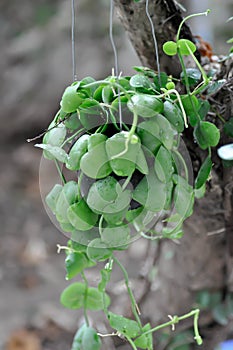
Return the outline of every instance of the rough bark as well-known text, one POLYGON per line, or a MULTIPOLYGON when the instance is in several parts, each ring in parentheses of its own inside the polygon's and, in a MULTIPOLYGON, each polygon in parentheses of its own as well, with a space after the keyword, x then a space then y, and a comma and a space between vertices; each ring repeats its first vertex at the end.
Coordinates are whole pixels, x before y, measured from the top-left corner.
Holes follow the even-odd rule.
MULTIPOLYGON (((136 3, 132 0, 114 0, 121 20, 138 55, 143 65, 157 70, 155 54, 155 49, 152 36, 151 25, 148 19, 145 9, 146 0, 136 3)), ((177 56, 169 57, 164 54, 162 50, 162 46, 166 41, 175 39, 178 28, 182 18, 180 10, 176 6, 173 0, 156 0, 154 1, 150 1, 149 6, 149 10, 154 27, 158 44, 158 50, 161 63, 161 69, 166 72, 175 76, 179 75, 181 68, 177 56)), ((181 37, 194 41, 192 34, 188 26, 185 23, 181 32, 181 37)))
MULTIPOLYGON (((205 198, 197 202, 194 214, 185 224, 185 236, 177 245, 172 242, 163 242, 157 260, 158 274, 155 285, 152 282, 152 289, 147 287, 146 297, 142 299, 142 312, 154 322, 159 322, 168 314, 173 314, 185 312, 194 305, 196 292, 202 290, 221 291, 223 300, 228 291, 232 291, 233 283, 232 261, 233 249, 233 168, 223 168, 221 161, 216 154, 216 150, 213 150, 215 164, 209 189, 205 198), (165 257, 172 252, 170 260, 165 257)), ((122 22, 128 34, 143 65, 156 69, 155 54, 150 25, 145 13, 145 1, 136 3, 132 0, 115 0, 122 22)), ((180 12, 176 7, 174 1, 156 0, 150 2, 150 11, 153 21, 158 44, 161 66, 162 70, 170 74, 176 75, 181 71, 176 57, 168 58, 162 53, 162 46, 165 41, 174 39, 180 22, 182 18, 180 12)), ((226 87, 210 98, 210 102, 214 108, 219 113, 227 120, 232 116, 232 61, 222 66, 221 78, 226 78, 226 87)), ((193 163, 199 164, 204 155, 193 142, 193 135, 189 131, 183 136, 188 145, 193 163)), ((212 349, 216 344, 216 338, 210 339, 209 333, 202 330, 206 336, 206 341, 202 349, 212 349)), ((212 315, 203 313, 200 321, 203 326, 214 325, 212 315)), ((193 40, 190 30, 186 25, 181 33, 183 37, 193 40)), ((226 335, 226 327, 220 335, 217 331, 217 340, 223 340, 226 335)), ((230 141, 222 134, 220 145, 230 141)), ((218 120, 210 116, 210 120, 219 124, 218 120)))

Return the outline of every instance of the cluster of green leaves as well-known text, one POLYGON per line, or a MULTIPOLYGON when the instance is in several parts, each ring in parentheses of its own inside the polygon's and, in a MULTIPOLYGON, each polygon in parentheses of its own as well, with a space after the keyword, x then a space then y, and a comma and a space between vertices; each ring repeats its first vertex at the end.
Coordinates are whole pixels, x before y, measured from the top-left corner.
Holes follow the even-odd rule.
MULTIPOLYGON (((172 211, 173 215, 167 218, 162 232, 150 231, 154 237, 178 238, 182 236, 182 223, 192 212, 195 191, 203 187, 210 174, 212 164, 209 154, 200 170, 194 188, 188 182, 188 175, 184 159, 179 150, 179 142, 181 134, 184 130, 187 114, 190 124, 194 129, 194 135, 201 148, 205 149, 215 145, 219 138, 214 125, 203 120, 209 107, 205 102, 195 96, 183 95, 178 97, 174 82, 163 72, 160 77, 153 71, 142 67, 135 67, 137 74, 131 77, 109 77, 98 82, 90 77, 74 83, 65 90, 61 102, 61 108, 50 125, 43 139, 43 143, 37 146, 43 149, 45 158, 53 160, 78 176, 77 180, 66 181, 61 169, 61 184, 55 184, 46 198, 46 203, 55 215, 63 231, 71 233, 71 240, 68 246, 66 259, 67 279, 72 279, 97 262, 112 258, 114 250, 126 249, 131 239, 131 227, 137 228, 139 233, 145 233, 144 219, 150 213, 151 221, 156 213, 172 211), (142 178, 136 186, 129 188, 128 184, 134 176, 142 178), (90 185, 87 192, 83 193, 82 183, 88 179, 90 185), (201 121, 197 118, 196 113, 201 117, 201 121)), ((104 268, 101 272, 101 282, 98 288, 89 287, 84 278, 84 283, 76 282, 67 287, 61 296, 61 301, 64 306, 72 309, 81 308, 88 310, 104 310, 112 327, 128 339, 134 339, 135 345, 142 349, 152 349, 151 333, 143 335, 149 328, 149 324, 141 328, 138 322, 106 311, 111 301, 105 291, 105 287, 110 277, 104 268)), ((187 72, 190 85, 198 83, 200 76, 195 69, 187 72)), ((83 347, 82 340, 87 331, 80 331, 75 338, 73 347, 78 349, 83 347)), ((96 350, 101 345, 96 337, 96 350)), ((88 334, 93 334, 86 324, 88 334)), ((181 81, 185 81, 181 74, 181 81)))
MULTIPOLYGON (((62 184, 56 184, 46 198, 47 203, 65 232, 71 232, 76 241, 81 241, 84 231, 89 235, 89 247, 100 244, 107 249, 127 247, 130 239, 129 225, 140 227, 139 233, 146 231, 143 221, 148 212, 155 213, 173 209, 174 213, 172 225, 167 224, 162 233, 164 237, 177 238, 182 236, 182 221, 192 213, 194 190, 188 182, 188 177, 183 175, 180 166, 180 158, 185 168, 185 162, 179 151, 179 138, 184 129, 184 114, 173 90, 166 90, 174 85, 166 74, 161 75, 160 82, 157 74, 151 70, 136 66, 138 73, 131 77, 122 77, 117 79, 113 76, 99 82, 89 77, 66 88, 61 101, 61 108, 50 125, 42 143, 37 146, 43 149, 45 157, 60 163, 73 173, 79 172, 78 181, 66 181, 62 176, 62 184), (128 189, 127 183, 139 174, 141 180, 135 188, 128 189), (82 193, 82 184, 88 178, 91 184, 87 193, 82 193), (122 112, 122 129, 120 129, 119 108, 122 112)), ((205 127, 209 123, 205 121, 201 130, 196 129, 197 137, 204 147, 211 142, 208 131, 205 127)), ((185 111, 191 111, 192 105, 185 94, 181 98, 185 111)), ((197 182, 197 188, 201 187, 208 176, 202 169, 197 182)), ((193 96, 193 101, 202 109, 202 103, 193 96)))
MULTIPOLYGON (((86 311, 103 310, 112 328, 127 339, 133 348, 153 350, 152 334, 157 328, 151 329, 150 323, 142 326, 136 311, 136 304, 128 283, 127 271, 118 263, 124 275, 135 321, 109 311, 110 299, 105 290, 110 279, 113 262, 117 262, 113 251, 127 249, 133 234, 153 239, 165 237, 172 239, 182 237, 182 222, 192 214, 195 196, 202 196, 212 168, 211 147, 215 147, 219 142, 220 134, 216 126, 205 119, 210 107, 209 103, 201 98, 201 92, 210 86, 210 81, 201 67, 189 69, 184 68, 183 56, 190 55, 195 58, 194 54, 196 47, 191 41, 177 38, 177 42, 164 43, 164 52, 169 55, 178 54, 183 68, 180 79, 187 91, 181 96, 176 89, 175 80, 164 73, 158 74, 153 70, 143 67, 134 67, 137 73, 131 77, 110 77, 97 81, 90 77, 74 83, 66 88, 61 99, 60 109, 51 123, 43 139, 43 143, 35 146, 42 148, 45 158, 55 161, 61 177, 61 183, 54 186, 46 198, 46 202, 58 221, 62 230, 71 234, 71 238, 66 249, 66 278, 70 280, 80 274, 84 282, 76 282, 68 286, 61 295, 61 303, 66 307, 72 309, 84 308, 86 322, 75 335, 72 350, 100 349, 101 343, 98 334, 89 325, 86 311), (179 147, 181 136, 188 124, 193 130, 193 137, 201 149, 209 151, 200 169, 194 185, 190 184, 187 166, 179 147), (98 287, 90 287, 84 273, 85 269, 92 267, 98 262, 107 260, 107 264, 101 271, 101 277, 98 287), (154 216, 160 212, 163 216, 163 228, 158 232, 150 227, 153 223, 154 216), (73 176, 73 180, 67 181, 65 175, 69 171, 73 176)), ((195 316, 195 332, 197 332, 198 310, 180 318, 195 316)), ((232 125, 230 120, 225 127, 228 133, 232 125)), ((179 318, 175 317, 168 325, 177 323, 179 318)), ((196 342, 201 345, 201 338, 197 333, 196 342)))

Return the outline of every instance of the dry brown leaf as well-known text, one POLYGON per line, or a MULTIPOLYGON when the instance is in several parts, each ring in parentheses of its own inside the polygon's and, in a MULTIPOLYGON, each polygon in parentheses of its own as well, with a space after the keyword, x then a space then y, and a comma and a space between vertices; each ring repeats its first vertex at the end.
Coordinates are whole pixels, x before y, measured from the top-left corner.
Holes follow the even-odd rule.
POLYGON ((25 330, 18 330, 13 333, 10 338, 6 346, 6 350, 42 350, 41 343, 37 335, 32 332, 25 330))

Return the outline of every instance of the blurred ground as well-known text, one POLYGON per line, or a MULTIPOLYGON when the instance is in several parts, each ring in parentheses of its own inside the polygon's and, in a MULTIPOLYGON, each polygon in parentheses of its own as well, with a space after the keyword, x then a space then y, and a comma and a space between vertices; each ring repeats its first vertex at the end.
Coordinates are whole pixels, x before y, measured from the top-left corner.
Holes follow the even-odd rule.
MULTIPOLYGON (((59 100, 65 86, 71 82, 70 9, 68 1, 52 0, 30 1, 2 0, 0 4, 1 54, 0 61, 1 81, 0 90, 1 102, 0 119, 0 223, 1 227, 0 250, 0 350, 68 350, 75 330, 80 320, 78 313, 64 309, 59 302, 59 296, 65 285, 64 254, 56 254, 56 243, 65 244, 67 239, 54 227, 44 210, 40 196, 39 177, 40 151, 33 148, 33 144, 27 144, 25 139, 35 136, 48 125, 59 105, 59 100)), ((79 2, 77 28, 77 68, 79 78, 90 75, 96 78, 110 74, 113 63, 112 49, 107 35, 108 25, 108 12, 104 1, 83 0, 79 2)), ((115 29, 120 58, 120 66, 124 68, 124 74, 131 72, 130 67, 139 63, 118 24, 115 29)), ((139 268, 135 262, 144 259, 144 246, 139 243, 130 258, 132 277, 136 276, 139 268)), ((122 293, 119 288, 114 290, 116 294, 122 293)))

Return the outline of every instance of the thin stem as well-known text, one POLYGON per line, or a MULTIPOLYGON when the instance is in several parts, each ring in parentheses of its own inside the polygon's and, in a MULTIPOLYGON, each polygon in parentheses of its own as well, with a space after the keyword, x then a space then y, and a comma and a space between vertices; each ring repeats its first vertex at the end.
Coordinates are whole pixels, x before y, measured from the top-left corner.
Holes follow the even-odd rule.
POLYGON ((184 18, 181 22, 178 29, 177 34, 177 41, 179 40, 181 29, 185 21, 186 21, 191 18, 198 16, 202 16, 203 15, 207 16, 209 14, 210 10, 208 8, 205 12, 194 14, 192 14, 184 18))
POLYGON ((55 122, 55 125, 48 129, 45 129, 43 132, 36 136, 32 138, 26 140, 27 142, 31 142, 36 140, 42 137, 47 133, 53 129, 55 128, 68 118, 64 118, 64 119, 57 122, 57 120, 59 116, 61 110, 59 110, 56 114, 54 118, 55 122))
POLYGON ((177 157, 181 162, 184 168, 185 173, 185 177, 187 181, 189 180, 189 176, 188 169, 186 165, 185 161, 181 154, 176 150, 172 151, 175 153, 177 157))
POLYGON ((129 132, 130 136, 134 135, 135 132, 137 127, 138 120, 138 116, 136 112, 133 112, 133 121, 132 126, 129 132))
MULTIPOLYGON (((113 0, 111 0, 110 3, 110 16, 109 31, 109 35, 113 51, 114 55, 115 65, 115 73, 117 81, 118 83, 119 75, 119 71, 118 56, 116 46, 114 41, 113 32, 113 23, 114 9, 114 5, 113 0)), ((119 118, 120 128, 122 128, 122 112, 120 96, 120 89, 118 86, 117 91, 118 89, 117 93, 119 98, 119 118)))
POLYGON ((126 335, 124 335, 124 336, 130 344, 132 347, 132 349, 137 350, 137 348, 132 339, 126 335))
POLYGON ((84 131, 84 128, 81 129, 76 132, 71 136, 64 141, 60 147, 62 148, 63 147, 69 142, 73 140, 77 135, 84 131))
POLYGON ((132 291, 129 285, 129 279, 128 274, 126 270, 119 260, 113 255, 112 254, 112 258, 114 262, 118 265, 122 272, 124 276, 125 282, 126 287, 128 292, 131 303, 132 312, 133 312, 135 318, 140 328, 142 329, 142 326, 141 321, 138 314, 138 310, 139 310, 134 296, 132 291))
POLYGON ((133 171, 126 179, 123 185, 122 186, 122 190, 124 191, 128 185, 132 177, 133 173, 133 171))
POLYGON ((103 224, 102 226, 104 218, 104 217, 102 214, 99 221, 99 230, 100 236, 102 236, 103 226, 102 228, 103 224))
POLYGON ((157 331, 161 329, 169 326, 173 326, 181 321, 191 317, 194 317, 194 338, 197 342, 198 346, 202 344, 202 340, 198 329, 198 319, 200 311, 199 309, 196 309, 182 316, 177 316, 171 317, 171 320, 167 322, 157 326, 143 333, 144 336, 148 334, 150 334, 157 331))
POLYGON ((75 40, 75 0, 71 0, 72 16, 71 36, 72 48, 72 71, 73 81, 75 81, 77 80, 76 67, 76 57, 75 40))
POLYGON ((152 35, 154 43, 156 59, 156 61, 158 72, 158 74, 159 84, 161 88, 161 77, 160 64, 159 57, 158 46, 156 37, 155 32, 155 28, 149 12, 149 0, 146 0, 146 14, 150 23, 151 27, 152 35))
POLYGON ((97 80, 99 81, 95 81, 84 85, 81 87, 84 89, 91 87, 97 86, 101 84, 108 85, 110 85, 110 82, 105 80, 97 80))
POLYGON ((64 184, 66 184, 67 181, 66 180, 63 173, 62 172, 59 165, 57 160, 55 158, 54 162, 55 160, 55 164, 61 180, 63 183, 64 184))
POLYGON ((197 311, 194 316, 194 332, 195 336, 194 338, 196 341, 198 345, 202 345, 203 342, 201 337, 199 333, 198 324, 199 315, 200 311, 199 310, 195 310, 197 311))
POLYGON ((159 97, 157 98, 164 97, 167 95, 169 95, 173 93, 175 94, 178 100, 180 106, 184 121, 185 127, 188 128, 187 118, 186 113, 183 106, 180 96, 177 90, 173 89, 169 90, 163 89, 160 90, 164 91, 164 94, 162 94, 156 97, 159 97))
POLYGON ((187 73, 183 58, 181 54, 179 48, 177 51, 178 55, 182 68, 182 70, 184 74, 185 84, 186 88, 189 98, 190 101, 193 109, 198 120, 200 121, 201 119, 198 113, 191 97, 191 93, 189 84, 188 79, 187 73))
POLYGON ((84 271, 82 271, 81 274, 83 280, 85 284, 85 288, 84 303, 84 315, 85 321, 87 325, 88 327, 89 325, 89 321, 87 313, 86 302, 87 296, 88 286, 88 282, 84 273, 84 271))
POLYGON ((77 188, 78 193, 77 194, 78 200, 81 200, 82 196, 81 195, 81 186, 82 180, 84 175, 82 171, 81 170, 78 178, 78 190, 77 188))
POLYGON ((200 63, 197 59, 195 55, 193 53, 189 46, 186 43, 186 46, 195 63, 199 69, 202 75, 204 81, 204 85, 205 84, 209 82, 209 80, 206 73, 200 63))

